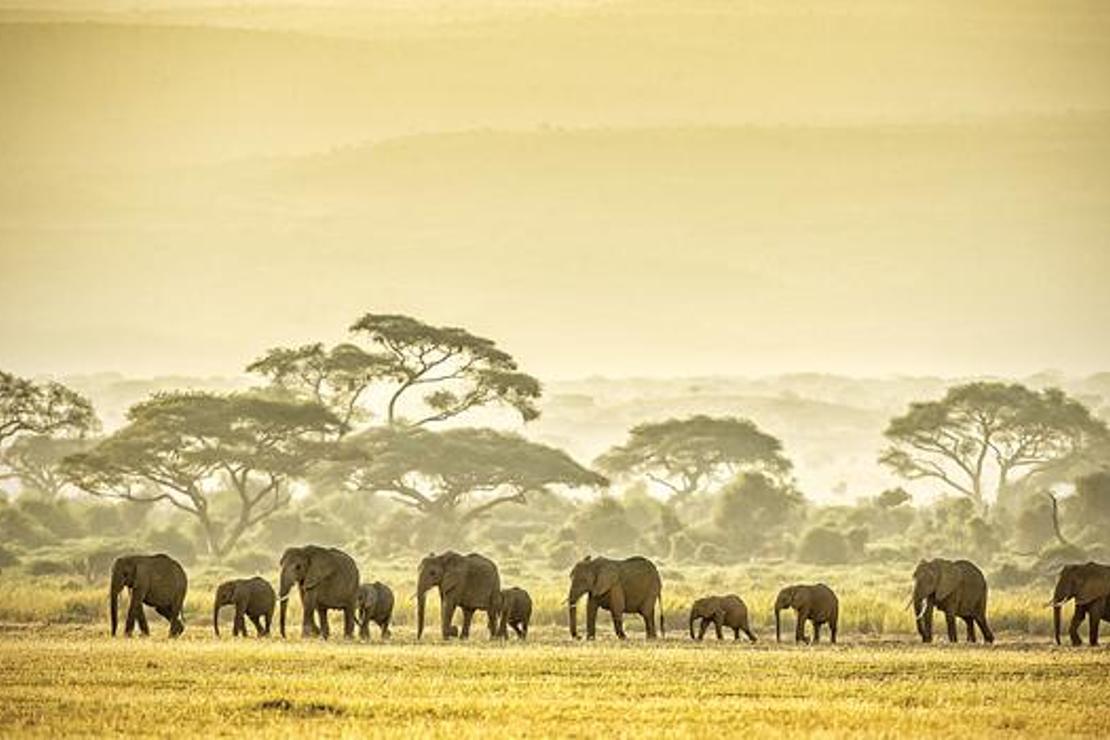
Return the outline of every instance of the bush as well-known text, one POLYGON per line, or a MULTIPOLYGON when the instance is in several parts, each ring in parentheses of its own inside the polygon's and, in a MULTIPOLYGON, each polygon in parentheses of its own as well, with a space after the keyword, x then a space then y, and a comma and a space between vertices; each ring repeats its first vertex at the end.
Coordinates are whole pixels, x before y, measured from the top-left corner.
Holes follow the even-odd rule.
POLYGON ((228 557, 223 563, 234 572, 246 575, 252 575, 277 570, 277 559, 271 554, 257 550, 247 550, 228 557))
POLYGON ((579 558, 578 549, 572 542, 561 541, 548 548, 547 553, 547 558, 550 565, 554 568, 562 569, 571 567, 579 558))
POLYGON ((18 565, 20 561, 17 555, 10 549, 0 545, 0 568, 18 565))
POLYGON ((73 562, 65 559, 45 558, 37 558, 28 562, 25 568, 26 573, 32 576, 39 577, 61 575, 70 575, 76 573, 76 569, 73 562))
POLYGON ((722 547, 714 543, 708 542, 698 544, 693 557, 700 563, 705 563, 715 565, 725 565, 730 563, 731 559, 728 552, 722 547))
POLYGON ((171 527, 156 529, 148 532, 145 539, 148 546, 155 552, 162 552, 179 561, 184 565, 190 565, 196 562, 197 552, 194 542, 178 530, 171 527))
POLYGON ((809 530, 804 534, 797 550, 797 558, 800 562, 818 564, 841 564, 849 562, 851 558, 852 546, 848 539, 838 531, 825 527, 817 527, 809 530))
POLYGON ((1013 588, 1027 585, 1038 578, 1038 574, 1032 570, 1022 569, 1011 563, 1006 563, 991 574, 988 579, 989 586, 1000 588, 1013 588))

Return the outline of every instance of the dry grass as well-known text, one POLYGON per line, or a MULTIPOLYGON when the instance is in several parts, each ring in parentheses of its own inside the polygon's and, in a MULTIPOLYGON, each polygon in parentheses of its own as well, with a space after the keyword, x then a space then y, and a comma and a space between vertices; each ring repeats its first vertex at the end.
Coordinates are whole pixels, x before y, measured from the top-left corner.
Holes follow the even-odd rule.
POLYGON ((1109 735, 1110 723, 1102 697, 1110 667, 1110 651, 1010 643, 1004 646, 921 646, 906 642, 857 642, 841 646, 798 647, 726 642, 697 644, 674 637, 661 644, 619 643, 608 637, 592 644, 573 643, 549 627, 532 643, 411 644, 404 636, 389 645, 263 640, 217 640, 195 633, 185 639, 111 640, 100 629, 52 627, 37 630, 23 627, 0 634, 0 726, 4 734, 267 735, 421 734, 434 736, 605 735, 699 736, 753 732, 891 736, 967 736, 980 733, 1109 735))

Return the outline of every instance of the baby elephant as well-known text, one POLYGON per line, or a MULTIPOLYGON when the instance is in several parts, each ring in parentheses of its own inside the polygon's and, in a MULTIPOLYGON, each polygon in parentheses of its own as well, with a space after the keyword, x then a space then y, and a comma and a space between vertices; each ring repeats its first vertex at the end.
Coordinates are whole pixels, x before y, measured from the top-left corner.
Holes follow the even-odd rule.
POLYGON ((813 625, 813 643, 819 642, 820 636, 820 629, 823 624, 829 624, 831 643, 837 642, 839 607, 837 595, 826 585, 820 583, 811 585, 795 585, 784 588, 779 592, 774 605, 776 632, 776 642, 781 640, 781 626, 780 611, 789 608, 794 610, 796 615, 795 638, 796 642, 809 644, 809 640, 805 634, 805 623, 809 620, 813 625))
POLYGON ((734 639, 738 640, 741 630, 752 643, 757 639, 750 630, 747 606, 738 596, 730 594, 723 596, 708 596, 696 600, 691 607, 689 622, 690 635, 692 639, 702 640, 710 624, 714 625, 718 641, 723 639, 722 625, 734 630, 734 639), (694 625, 700 619, 700 631, 695 636, 694 625))
POLYGON ((498 636, 503 638, 507 637, 507 628, 511 626, 520 639, 526 639, 532 611, 532 601, 527 591, 518 587, 512 587, 501 591, 501 610, 498 636))
POLYGON ((380 627, 382 640, 390 637, 391 633, 389 629, 394 603, 393 591, 387 586, 379 582, 360 585, 358 593, 356 621, 359 625, 361 638, 365 640, 370 638, 369 630, 371 621, 380 627))
POLYGON ((219 614, 221 607, 231 604, 235 606, 233 636, 248 636, 245 617, 253 621, 259 637, 269 635, 276 602, 276 594, 270 583, 258 576, 247 579, 236 579, 223 582, 217 588, 213 613, 213 625, 216 635, 220 636, 219 625, 219 614))

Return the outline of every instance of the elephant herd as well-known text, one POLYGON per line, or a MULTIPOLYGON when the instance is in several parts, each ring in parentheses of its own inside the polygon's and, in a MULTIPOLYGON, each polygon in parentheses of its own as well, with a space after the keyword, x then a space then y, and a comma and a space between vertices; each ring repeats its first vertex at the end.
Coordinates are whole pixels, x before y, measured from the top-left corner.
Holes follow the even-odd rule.
MULTIPOLYGON (((295 585, 303 607, 302 636, 329 638, 329 611, 342 611, 345 637, 353 639, 357 625, 361 639, 370 639, 370 624, 377 625, 382 639, 389 638, 394 602, 393 590, 381 582, 362 583, 355 560, 339 549, 310 545, 286 550, 281 558, 278 592, 262 577, 228 580, 217 586, 213 609, 213 628, 218 637, 220 609, 235 606, 233 636, 246 636, 248 618, 259 636, 269 636, 275 609, 280 603, 279 630, 285 638, 288 601, 295 585)), ((485 612, 491 638, 507 638, 510 627, 521 640, 527 638, 533 603, 527 591, 518 587, 503 589, 496 563, 479 554, 448 551, 423 557, 417 569, 417 640, 424 636, 426 592, 435 587, 440 596, 442 638, 469 638, 474 612, 485 612), (454 626, 455 611, 462 611, 461 627, 454 626)), ((655 564, 641 556, 619 559, 587 556, 572 567, 567 600, 570 635, 578 639, 577 604, 586 596, 586 639, 595 639, 598 610, 609 611, 616 636, 625 640, 624 615, 640 615, 649 640, 665 635, 661 577, 655 564)), ((914 609, 917 630, 923 642, 932 642, 934 609, 944 614, 949 642, 957 642, 957 620, 965 622, 968 642, 976 642, 976 629, 987 644, 995 640, 986 618, 988 585, 982 571, 968 560, 922 560, 913 571, 913 589, 908 606, 914 609)), ((169 622, 171 638, 184 632, 182 613, 188 579, 182 566, 166 554, 123 556, 113 562, 109 592, 111 633, 117 635, 119 595, 125 586, 131 591, 124 632, 130 637, 137 625, 143 635, 150 634, 143 606, 151 607, 169 622)), ((1090 562, 1062 568, 1052 598, 1055 641, 1060 644, 1061 609, 1071 599, 1076 603, 1068 634, 1073 645, 1081 644, 1079 628, 1087 618, 1089 643, 1097 646, 1100 621, 1110 621, 1110 566, 1090 562)), ((805 625, 812 624, 812 642, 819 642, 822 626, 828 625, 830 642, 837 643, 840 600, 826 584, 789 585, 780 590, 774 602, 776 641, 781 640, 781 611, 789 609, 795 612, 795 641, 809 644, 805 625)), ((738 595, 704 596, 693 601, 689 615, 689 636, 701 641, 711 625, 721 640, 724 627, 755 642, 747 606, 738 595)))

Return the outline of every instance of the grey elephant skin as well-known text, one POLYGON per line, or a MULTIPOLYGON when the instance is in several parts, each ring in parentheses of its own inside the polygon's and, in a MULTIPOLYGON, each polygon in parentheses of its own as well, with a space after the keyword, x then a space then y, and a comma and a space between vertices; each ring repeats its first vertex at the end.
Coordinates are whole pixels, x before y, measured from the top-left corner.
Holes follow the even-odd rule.
POLYGON ((1063 567, 1059 575, 1052 600, 1055 642, 1060 645, 1061 611, 1064 604, 1074 599, 1075 609, 1068 629, 1072 645, 1080 645, 1082 641, 1079 634, 1079 628, 1084 618, 1088 618, 1088 641, 1091 646, 1098 646, 1100 621, 1110 622, 1110 566, 1093 562, 1070 564, 1063 567))
POLYGON ((150 635, 143 605, 152 607, 170 623, 170 637, 178 637, 184 630, 182 611, 188 583, 184 569, 177 561, 165 554, 149 555, 130 555, 117 558, 112 564, 109 590, 111 635, 116 636, 118 627, 118 603, 120 593, 125 586, 131 591, 125 626, 125 635, 131 637, 136 623, 143 635, 150 635))
POLYGON ((723 627, 731 628, 737 641, 742 631, 752 643, 757 641, 750 628, 747 606, 739 596, 732 594, 721 596, 714 595, 699 598, 692 604, 689 619, 689 633, 691 638, 699 641, 703 639, 709 626, 714 625, 718 641, 723 639, 723 627), (695 622, 699 622, 699 631, 695 635, 695 622))
POLYGON ((976 642, 976 625, 987 643, 993 643, 994 637, 986 618, 988 589, 985 577, 977 566, 966 560, 933 559, 920 561, 913 574, 914 585, 911 600, 915 612, 917 628, 923 642, 928 643, 933 640, 933 609, 938 609, 945 614, 948 639, 953 643, 957 642, 957 619, 961 619, 966 623, 968 642, 976 642))
POLYGON ((452 638, 452 621, 456 608, 463 611, 463 624, 457 636, 461 639, 468 639, 474 613, 479 610, 487 613, 490 638, 497 638, 501 591, 499 571, 493 561, 478 553, 462 555, 451 550, 440 554, 431 553, 420 562, 418 569, 417 592, 417 639, 421 639, 424 630, 426 597, 427 591, 434 587, 438 588, 441 608, 441 633, 444 640, 452 638))
POLYGON ((571 569, 568 601, 570 635, 577 640, 577 604, 583 595, 587 595, 586 639, 595 639, 598 609, 605 609, 611 613, 615 633, 621 640, 626 639, 623 623, 623 614, 638 614, 643 618, 648 639, 654 639, 665 631, 661 597, 662 583, 658 570, 652 562, 644 557, 636 556, 621 560, 587 556, 571 569), (659 607, 659 628, 657 634, 654 621, 657 602, 659 607))
POLYGON ((370 638, 370 623, 376 624, 379 628, 381 639, 386 639, 391 636, 390 627, 394 605, 394 594, 388 586, 380 582, 364 583, 359 587, 357 618, 360 636, 364 641, 370 638))
POLYGON ((833 590, 823 583, 786 586, 780 591, 776 598, 774 606, 776 641, 781 641, 781 610, 786 609, 793 609, 796 618, 795 633, 795 642, 809 644, 805 631, 806 622, 813 623, 813 643, 819 642, 821 626, 827 624, 830 630, 830 641, 835 644, 837 639, 839 612, 839 601, 833 590))
POLYGON ((498 634, 503 638, 507 637, 508 628, 511 627, 520 639, 526 639, 528 633, 533 606, 532 599, 526 590, 518 587, 512 587, 501 591, 501 610, 498 634))
POLYGON ((286 637, 285 622, 288 601, 293 585, 298 587, 303 607, 302 636, 307 637, 318 635, 327 640, 330 634, 327 614, 328 610, 342 610, 344 615, 344 635, 349 639, 354 636, 359 580, 359 571, 353 559, 339 549, 309 545, 304 547, 290 548, 282 554, 279 593, 280 606, 279 619, 281 636, 286 637), (319 622, 319 628, 314 621, 314 616, 319 622))
POLYGON ((277 596, 269 581, 256 576, 251 578, 227 580, 218 586, 214 600, 213 611, 213 626, 216 637, 220 636, 219 618, 221 608, 234 604, 233 636, 248 636, 246 621, 248 617, 256 628, 257 636, 262 637, 270 634, 277 596))

